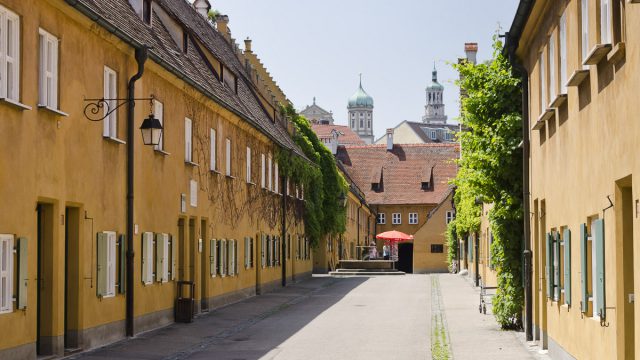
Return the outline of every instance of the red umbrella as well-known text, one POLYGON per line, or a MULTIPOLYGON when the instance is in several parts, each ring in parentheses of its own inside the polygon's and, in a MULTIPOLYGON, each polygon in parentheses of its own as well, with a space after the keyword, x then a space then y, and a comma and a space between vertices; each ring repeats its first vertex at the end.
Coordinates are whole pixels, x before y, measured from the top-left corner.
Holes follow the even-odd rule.
POLYGON ((381 233, 376 235, 376 238, 393 242, 397 242, 409 240, 413 240, 414 239, 413 235, 408 235, 404 233, 398 231, 392 230, 394 231, 389 231, 381 233))

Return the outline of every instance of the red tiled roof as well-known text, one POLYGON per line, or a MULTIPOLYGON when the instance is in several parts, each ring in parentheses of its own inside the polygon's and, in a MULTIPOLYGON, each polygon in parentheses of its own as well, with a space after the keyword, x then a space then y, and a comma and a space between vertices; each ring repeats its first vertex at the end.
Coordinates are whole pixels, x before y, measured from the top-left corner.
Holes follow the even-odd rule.
POLYGON ((340 147, 336 156, 343 164, 348 173, 365 194, 366 199, 369 204, 438 204, 446 197, 451 187, 449 181, 455 177, 457 172, 457 166, 454 161, 459 157, 459 148, 457 144, 435 143, 424 144, 394 145, 393 151, 387 151, 385 145, 352 146, 340 147), (378 191, 372 189, 372 177, 379 173, 382 177, 382 182, 378 191), (433 175, 433 186, 428 190, 422 190, 422 181, 431 176, 431 170, 433 175))
POLYGON ((323 139, 330 138, 331 134, 334 129, 341 134, 338 139, 339 145, 365 145, 365 142, 354 132, 347 126, 341 125, 330 125, 312 124, 313 131, 317 134, 318 138, 323 139))

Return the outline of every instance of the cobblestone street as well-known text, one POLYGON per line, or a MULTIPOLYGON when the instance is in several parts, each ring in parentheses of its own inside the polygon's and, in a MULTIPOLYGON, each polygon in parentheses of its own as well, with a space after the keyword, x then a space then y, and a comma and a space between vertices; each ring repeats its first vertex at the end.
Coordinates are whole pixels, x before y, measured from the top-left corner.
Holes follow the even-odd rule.
POLYGON ((477 359, 533 359, 533 352, 528 352, 518 339, 519 333, 500 331, 491 315, 480 315, 477 310, 475 290, 461 277, 454 275, 409 275, 400 277, 363 277, 341 278, 317 277, 262 296, 257 296, 198 317, 193 324, 177 324, 74 357, 72 359, 235 359, 429 359, 434 348, 434 358, 477 359))

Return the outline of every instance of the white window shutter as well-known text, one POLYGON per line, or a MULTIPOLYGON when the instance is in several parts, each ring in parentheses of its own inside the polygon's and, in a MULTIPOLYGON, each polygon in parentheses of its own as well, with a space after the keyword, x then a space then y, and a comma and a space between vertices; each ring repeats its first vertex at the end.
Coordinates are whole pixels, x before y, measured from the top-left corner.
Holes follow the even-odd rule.
POLYGON ((247 146, 246 151, 246 181, 247 183, 251 183, 251 148, 247 146))
POLYGON ((163 103, 159 101, 155 100, 154 101, 154 110, 153 112, 154 116, 160 123, 163 126, 162 135, 160 138, 158 145, 154 145, 154 149, 159 150, 164 150, 164 140, 166 133, 166 128, 164 122, 163 115, 164 117, 163 110, 163 103))
POLYGON ((275 183, 274 188, 274 192, 279 193, 279 171, 278 164, 279 163, 275 162, 274 167, 275 167, 274 172, 274 179, 275 183))
POLYGON ((13 312, 13 304, 12 300, 13 296, 13 242, 14 238, 13 235, 5 234, 1 234, 0 237, 0 313, 13 312))
MULTIPOLYGON (((2 79, 7 81, 6 92, 2 92, 8 98, 19 102, 20 74, 20 18, 12 12, 6 11, 6 29, 2 29, 2 33, 6 34, 3 43, 4 47, 6 42, 6 47, 2 52, 6 57, 2 59, 3 70, 2 79), (4 66, 6 60, 6 66, 4 66)), ((2 24, 4 27, 5 22, 3 17, 2 24)))
POLYGON ((142 245, 142 282, 147 285, 153 282, 153 232, 143 232, 142 245))
POLYGON ((227 261, 226 258, 227 253, 226 248, 226 240, 220 240, 220 257, 221 267, 220 276, 225 277, 227 272, 226 269, 226 265, 227 261))
POLYGON ((231 166, 232 162, 231 159, 232 155, 231 152, 231 141, 228 137, 226 140, 226 153, 225 157, 226 165, 226 174, 227 176, 231 176, 231 166))
MULTIPOLYGON (((111 135, 110 128, 111 130, 110 119, 107 114, 111 106, 111 102, 107 101, 107 103, 103 109, 103 116, 105 116, 103 123, 103 137, 110 137, 111 135)), ((110 76, 109 69, 105 66, 103 70, 103 97, 106 99, 110 98, 110 87, 109 80, 110 76)))
POLYGON ((210 129, 210 170, 216 171, 216 130, 214 129, 210 129))
POLYGON ((117 238, 115 232, 108 232, 107 252, 108 250, 107 259, 107 296, 115 296, 116 276, 116 270, 117 266, 116 259, 116 248, 117 238))
POLYGON ((188 162, 192 162, 192 120, 188 118, 185 118, 185 161, 188 162))
POLYGON ((38 103, 41 105, 46 105, 46 70, 45 66, 47 58, 46 54, 47 44, 47 39, 44 33, 40 32, 39 37, 39 99, 38 103))
POLYGON ((273 177, 272 159, 271 155, 269 155, 268 160, 268 189, 271 190, 273 189, 272 185, 273 177))
POLYGON ((266 170, 265 157, 265 153, 261 154, 261 187, 264 188, 266 187, 266 170))
MULTIPOLYGON (((7 96, 7 88, 8 84, 7 80, 7 68, 6 64, 7 62, 7 58, 6 54, 8 45, 6 36, 0 36, 0 97, 4 97, 7 96)), ((6 12, 0 12, 0 33, 5 35, 6 31, 6 12)))
POLYGON ((54 109, 58 109, 58 66, 59 66, 58 62, 59 42, 57 38, 51 37, 50 41, 52 49, 51 54, 52 57, 51 62, 52 66, 51 73, 52 71, 51 78, 52 78, 51 95, 50 97, 51 101, 50 106, 54 109))
POLYGON ((97 297, 103 297, 107 295, 107 274, 108 248, 108 235, 105 231, 97 234, 97 297))

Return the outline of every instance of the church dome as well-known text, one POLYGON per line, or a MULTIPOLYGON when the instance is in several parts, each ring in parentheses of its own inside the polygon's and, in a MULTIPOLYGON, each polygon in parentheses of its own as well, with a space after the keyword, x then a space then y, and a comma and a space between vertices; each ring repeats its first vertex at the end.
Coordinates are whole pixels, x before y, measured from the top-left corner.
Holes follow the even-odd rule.
POLYGON ((350 97, 348 103, 348 107, 352 108, 353 107, 369 107, 373 108, 374 105, 373 98, 365 92, 360 81, 359 89, 350 97))

